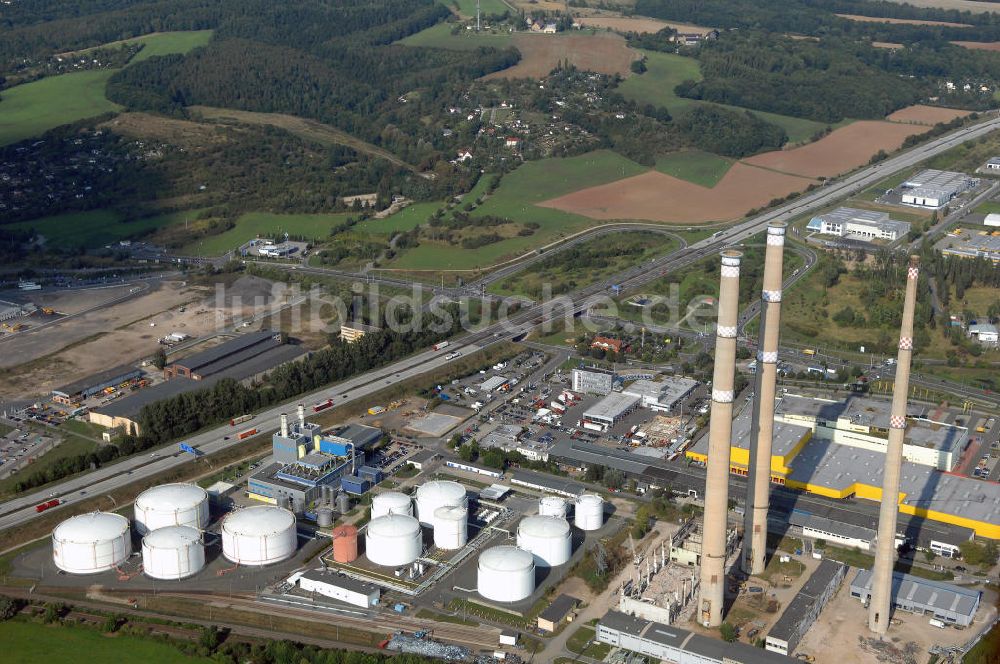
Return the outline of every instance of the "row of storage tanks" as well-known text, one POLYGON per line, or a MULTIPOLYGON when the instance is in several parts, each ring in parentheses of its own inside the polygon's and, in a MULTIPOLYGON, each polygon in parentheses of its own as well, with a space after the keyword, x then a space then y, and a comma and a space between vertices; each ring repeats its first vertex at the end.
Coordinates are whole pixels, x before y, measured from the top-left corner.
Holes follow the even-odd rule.
MULTIPOLYGON (((137 497, 134 507, 134 528, 141 537, 143 572, 149 577, 168 580, 183 579, 198 573, 205 566, 205 550, 202 534, 209 524, 209 499, 206 490, 192 484, 166 484, 147 489, 137 497)), ((72 574, 94 574, 117 568, 132 555, 131 523, 126 517, 113 513, 96 512, 73 517, 60 523, 52 533, 53 559, 59 569, 72 574)), ((221 524, 223 556, 238 565, 261 566, 289 559, 297 549, 296 521, 291 511, 278 507, 262 505, 242 509, 229 513, 221 524)))

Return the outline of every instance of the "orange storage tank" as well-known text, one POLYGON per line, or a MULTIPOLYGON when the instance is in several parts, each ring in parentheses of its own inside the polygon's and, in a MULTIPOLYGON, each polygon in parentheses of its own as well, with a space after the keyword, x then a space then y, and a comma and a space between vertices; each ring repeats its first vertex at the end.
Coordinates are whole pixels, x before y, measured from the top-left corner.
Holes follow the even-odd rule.
POLYGON ((333 558, 335 562, 344 563, 348 563, 352 562, 358 558, 358 531, 356 527, 352 525, 342 525, 333 529, 332 533, 333 545, 333 558))

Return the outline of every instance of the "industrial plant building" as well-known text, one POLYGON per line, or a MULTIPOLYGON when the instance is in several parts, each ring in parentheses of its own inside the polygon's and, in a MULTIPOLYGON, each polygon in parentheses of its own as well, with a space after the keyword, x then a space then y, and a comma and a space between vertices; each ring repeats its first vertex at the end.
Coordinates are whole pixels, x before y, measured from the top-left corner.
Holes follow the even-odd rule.
POLYGON ((140 379, 144 375, 140 369, 127 365, 120 365, 57 388, 52 390, 52 401, 66 405, 75 405, 90 397, 101 394, 106 388, 116 388, 125 383, 140 379))
POLYGON ((639 398, 642 406, 655 411, 668 411, 672 410, 692 393, 698 385, 697 381, 682 377, 676 377, 661 381, 656 381, 640 379, 623 388, 622 395, 639 398))
POLYGON ((765 650, 785 655, 793 653, 801 639, 818 617, 824 607, 840 586, 846 576, 848 567, 840 563, 825 558, 812 574, 784 611, 767 635, 765 641, 765 650))
POLYGON ((729 664, 736 662, 743 664, 793 664, 794 659, 740 642, 727 642, 693 633, 677 627, 634 617, 613 610, 607 612, 597 625, 596 638, 598 642, 636 652, 658 660, 668 661, 677 664, 729 664))
POLYGON ((584 493, 585 487, 580 483, 559 477, 523 470, 515 470, 510 479, 511 484, 517 485, 540 491, 561 495, 574 499, 584 493))
POLYGON ((594 367, 572 369, 572 391, 588 394, 593 394, 606 395, 611 393, 614 382, 614 372, 607 370, 594 367))
POLYGON ((281 333, 267 330, 244 334, 216 346, 168 364, 163 369, 164 378, 169 379, 180 376, 196 380, 201 380, 231 368, 283 345, 281 333))
POLYGON ((330 571, 316 570, 309 570, 292 575, 287 581, 291 584, 296 585, 304 591, 313 593, 334 599, 338 601, 365 609, 374 607, 378 604, 380 597, 380 591, 378 587, 330 571))
POLYGON ((612 426, 640 406, 641 397, 617 393, 612 393, 589 408, 584 412, 582 418, 584 428, 593 428, 602 431, 612 426))
POLYGON ((963 229, 956 229, 948 232, 934 247, 944 255, 966 258, 983 258, 1000 264, 1000 231, 975 230, 963 229))
MULTIPOLYGON (((980 591, 938 581, 934 581, 899 572, 892 572, 891 605, 897 609, 920 615, 928 615, 935 619, 951 624, 966 627, 972 624, 975 614, 979 607, 982 595, 980 591)), ((850 585, 851 595, 867 604, 870 598, 873 571, 863 569, 858 571, 850 585)))
POLYGON ((945 206, 956 196, 978 185, 978 180, 963 173, 944 171, 933 169, 926 169, 905 180, 901 185, 901 202, 905 205, 935 209, 945 206))
POLYGON ((819 233, 852 239, 896 241, 909 233, 911 225, 907 222, 891 219, 888 213, 845 207, 841 207, 829 212, 818 215, 811 219, 806 228, 819 233))

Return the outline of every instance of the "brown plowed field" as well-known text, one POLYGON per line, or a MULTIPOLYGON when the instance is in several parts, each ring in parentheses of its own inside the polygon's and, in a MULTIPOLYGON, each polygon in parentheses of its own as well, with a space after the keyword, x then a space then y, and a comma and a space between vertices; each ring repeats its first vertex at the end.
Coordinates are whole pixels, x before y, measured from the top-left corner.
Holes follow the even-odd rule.
POLYGON ((881 121, 858 121, 835 130, 818 141, 793 149, 769 152, 745 159, 745 163, 786 173, 810 177, 832 177, 864 165, 880 150, 891 152, 900 148, 906 136, 926 132, 924 127, 881 121))
POLYGON ((915 105, 898 110, 886 117, 889 121, 929 125, 949 122, 957 118, 970 115, 970 111, 922 105, 915 105))
POLYGON ((736 162, 714 188, 707 188, 655 171, 579 191, 543 202, 539 205, 579 214, 596 219, 639 219, 673 223, 692 224, 741 218, 749 209, 761 207, 773 199, 804 190, 812 181, 808 179, 777 173, 736 162))
POLYGON ((631 62, 639 56, 636 51, 629 49, 623 37, 615 33, 581 34, 560 34, 554 35, 518 33, 511 39, 523 57, 518 64, 507 69, 487 75, 485 79, 502 78, 540 78, 548 75, 562 61, 567 60, 581 70, 609 74, 629 74, 631 62))
POLYGON ((587 27, 604 28, 622 32, 649 33, 655 33, 668 26, 681 33, 694 33, 703 35, 711 32, 712 28, 684 23, 668 22, 650 18, 640 17, 610 17, 597 16, 593 17, 582 17, 576 18, 577 22, 587 27))
POLYGON ((847 14, 838 14, 836 15, 852 21, 861 22, 874 22, 895 24, 918 25, 923 25, 964 28, 965 27, 973 27, 969 24, 937 21, 880 17, 875 17, 847 14))
POLYGON ((959 41, 952 41, 951 43, 968 49, 975 50, 996 51, 1000 51, 1000 42, 981 42, 959 41))

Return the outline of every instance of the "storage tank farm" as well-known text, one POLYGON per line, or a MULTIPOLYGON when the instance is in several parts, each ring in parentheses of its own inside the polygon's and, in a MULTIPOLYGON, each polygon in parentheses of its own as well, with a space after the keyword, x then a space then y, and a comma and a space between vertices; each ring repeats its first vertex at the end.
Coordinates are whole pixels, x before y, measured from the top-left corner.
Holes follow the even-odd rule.
POLYGON ((237 565, 262 566, 283 561, 293 556, 297 548, 296 520, 293 513, 283 508, 267 505, 261 505, 243 508, 228 514, 222 523, 221 530, 224 557, 237 565))
POLYGON ((205 567, 205 552, 200 530, 187 526, 167 526, 148 533, 142 540, 143 573, 154 579, 173 580, 184 579, 200 572, 205 567))
POLYGON ((599 530, 604 525, 604 501, 601 496, 594 494, 584 494, 579 496, 575 508, 575 525, 582 530, 587 531, 599 530))
POLYGON ((366 528, 366 556, 373 564, 389 567, 398 567, 413 563, 422 554, 422 535, 419 521, 413 516, 390 514, 371 520, 366 528))
POLYGON ((544 516, 552 516, 565 519, 567 516, 568 508, 566 500, 560 497, 554 496, 544 496, 539 501, 538 514, 544 516))
POLYGON ((210 516, 208 492, 194 484, 176 483, 155 486, 139 494, 135 501, 134 508, 135 529, 141 535, 145 535, 160 528, 171 526, 186 526, 203 531, 208 525, 210 516))
POLYGON ((372 519, 381 517, 390 514, 399 514, 409 516, 413 516, 413 506, 411 498, 403 493, 390 491, 375 495, 372 500, 371 513, 372 519))
POLYGON ((443 506, 436 509, 434 515, 435 524, 433 529, 434 545, 438 548, 444 550, 457 550, 465 546, 468 540, 468 509, 464 507, 452 506, 443 506))
POLYGON ((416 492, 416 516, 422 525, 433 527, 435 510, 442 506, 467 507, 468 502, 465 488, 456 481, 430 481, 420 486, 416 492))
POLYGON ((126 561, 132 552, 129 520, 125 517, 114 513, 95 512, 72 517, 60 523, 52 532, 53 559, 56 566, 62 571, 73 574, 94 574, 114 569, 126 561))
POLYGON ((535 565, 539 567, 554 567, 564 564, 570 559, 572 550, 571 528, 567 520, 552 516, 530 516, 523 519, 518 526, 517 533, 517 547, 534 554, 535 565))
POLYGON ((331 538, 333 542, 332 552, 334 561, 340 563, 350 563, 355 561, 359 557, 358 548, 358 529, 352 525, 340 525, 333 529, 331 533, 331 538))
POLYGON ((481 552, 478 562, 477 579, 477 591, 483 598, 498 602, 509 603, 521 601, 530 596, 535 591, 535 558, 532 553, 514 546, 500 545, 481 552))

